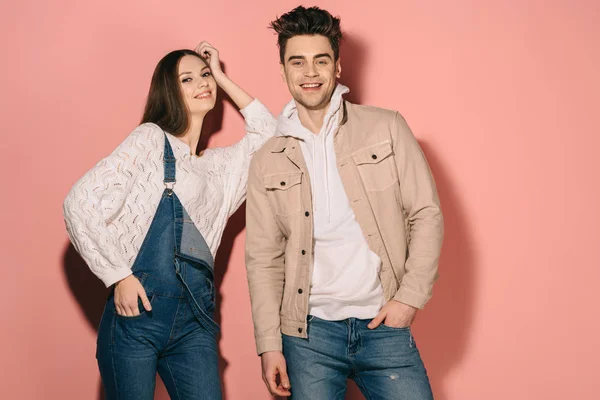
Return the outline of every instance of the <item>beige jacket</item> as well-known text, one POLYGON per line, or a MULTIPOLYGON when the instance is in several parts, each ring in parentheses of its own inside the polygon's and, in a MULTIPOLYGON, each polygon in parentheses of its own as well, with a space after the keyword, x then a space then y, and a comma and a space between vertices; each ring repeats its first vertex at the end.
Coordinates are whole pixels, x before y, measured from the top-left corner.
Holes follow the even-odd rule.
MULTIPOLYGON (((443 238, 443 220, 434 180, 418 143, 401 115, 397 112, 345 102, 339 130, 335 133, 334 144, 339 172, 353 211, 370 247, 382 260, 380 275, 386 301, 392 299, 422 309, 432 294, 432 286, 437 277, 438 262, 443 238)), ((305 338, 312 269, 313 227, 310 180, 298 139, 288 136, 270 138, 255 155, 250 167, 247 200, 246 262, 257 348, 258 353, 282 349, 281 334, 305 338)))

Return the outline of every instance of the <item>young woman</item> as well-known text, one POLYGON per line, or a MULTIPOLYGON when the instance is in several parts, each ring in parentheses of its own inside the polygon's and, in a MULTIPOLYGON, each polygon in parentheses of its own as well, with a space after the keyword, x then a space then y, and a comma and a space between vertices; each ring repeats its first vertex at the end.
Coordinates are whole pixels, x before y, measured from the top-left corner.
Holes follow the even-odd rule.
POLYGON ((153 75, 142 123, 109 155, 83 176, 72 188, 64 203, 64 213, 68 232, 72 242, 92 270, 111 290, 98 331, 97 358, 107 399, 153 399, 156 373, 160 375, 172 399, 221 399, 216 337, 219 327, 212 319, 215 298, 213 274, 214 260, 227 220, 245 200, 248 165, 252 156, 275 131, 275 120, 267 109, 230 80, 221 70, 218 51, 208 43, 202 42, 195 51, 181 50, 171 52, 158 63, 153 75), (197 153, 204 117, 215 106, 218 84, 240 109, 245 118, 247 135, 231 147, 210 149, 197 153))

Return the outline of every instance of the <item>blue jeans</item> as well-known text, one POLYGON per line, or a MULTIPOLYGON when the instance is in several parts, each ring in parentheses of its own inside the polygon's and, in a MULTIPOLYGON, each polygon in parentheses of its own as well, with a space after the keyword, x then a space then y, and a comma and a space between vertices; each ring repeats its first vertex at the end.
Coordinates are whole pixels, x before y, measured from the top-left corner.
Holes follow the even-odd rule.
MULTIPOLYGON (((174 192, 167 187, 164 192, 153 220, 132 268, 133 273, 140 281, 152 305, 152 311, 146 312, 139 300, 140 315, 132 317, 121 316, 116 313, 113 293, 109 296, 99 327, 96 355, 107 400, 154 400, 156 373, 160 374, 172 400, 218 400, 222 398, 218 364, 217 336, 219 328, 212 318, 215 307, 215 296, 213 274, 214 263, 209 249, 204 239, 193 223, 174 192)), ((168 141, 165 137, 165 186, 175 182, 175 161, 168 141)))
POLYGON ((346 390, 346 379, 353 379, 367 400, 429 400, 433 399, 429 380, 410 328, 393 328, 382 325, 372 331, 366 326, 371 321, 352 318, 341 321, 328 321, 309 315, 308 326, 308 339, 283 335, 283 351, 286 361, 293 400, 343 400, 346 390))

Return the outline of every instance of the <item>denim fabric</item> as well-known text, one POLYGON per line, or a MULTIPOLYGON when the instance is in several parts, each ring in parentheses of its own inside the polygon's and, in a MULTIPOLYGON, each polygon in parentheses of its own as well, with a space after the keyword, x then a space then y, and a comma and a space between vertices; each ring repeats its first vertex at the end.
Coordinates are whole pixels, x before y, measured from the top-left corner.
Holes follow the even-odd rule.
POLYGON ((112 292, 109 297, 100 323, 96 355, 107 399, 154 399, 156 372, 160 375, 172 399, 188 400, 203 399, 222 399, 218 368, 218 350, 216 338, 219 328, 212 318, 215 307, 215 295, 213 273, 213 258, 203 237, 193 224, 172 188, 175 183, 175 161, 169 142, 165 137, 165 189, 156 213, 132 269, 134 275, 140 280, 152 305, 152 311, 146 312, 139 300, 140 316, 126 317, 117 315, 112 292))
POLYGON ((382 325, 372 331, 367 326, 370 321, 352 318, 340 321, 328 321, 309 315, 308 322, 309 337, 307 339, 283 335, 283 350, 286 360, 293 400, 343 400, 346 390, 346 379, 353 379, 367 400, 429 400, 433 399, 428 377, 414 339, 409 328, 394 328, 382 325))

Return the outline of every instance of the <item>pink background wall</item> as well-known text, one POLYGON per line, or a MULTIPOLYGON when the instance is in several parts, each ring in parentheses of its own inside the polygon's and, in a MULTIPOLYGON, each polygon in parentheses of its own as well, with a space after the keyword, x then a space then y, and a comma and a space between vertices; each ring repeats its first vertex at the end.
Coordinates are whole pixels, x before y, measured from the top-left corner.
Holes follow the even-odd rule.
MULTIPOLYGON (((593 118, 600 104, 600 4, 594 0, 428 1, 353 2, 319 0, 318 4, 341 16, 348 39, 342 50, 343 76, 355 101, 399 110, 406 117, 427 154, 437 180, 446 217, 447 237, 441 263, 441 277, 430 305, 419 316, 414 331, 439 399, 465 400, 536 399, 591 399, 600 397, 600 329, 597 295, 600 283, 599 130, 593 118)), ((192 46, 205 38, 220 49, 228 74, 277 113, 290 96, 280 78, 275 36, 265 27, 272 18, 294 7, 297 1, 106 1, 100 2, 62 1, 44 2, 27 0, 0 5, 2 150, 2 269, 0 397, 26 399, 96 399, 100 388, 95 361, 95 328, 102 310, 104 291, 70 247, 61 215, 62 200, 75 180, 117 145, 138 123, 154 65, 167 51, 192 46)), ((243 256, 243 213, 236 214, 218 259, 221 272, 222 350, 227 399, 267 399, 254 349, 243 256)), ((243 120, 229 104, 224 104, 222 127, 211 139, 211 145, 231 144, 243 135, 243 120)), ((158 387, 157 399, 167 399, 164 388, 158 387)))

